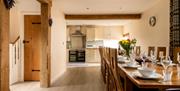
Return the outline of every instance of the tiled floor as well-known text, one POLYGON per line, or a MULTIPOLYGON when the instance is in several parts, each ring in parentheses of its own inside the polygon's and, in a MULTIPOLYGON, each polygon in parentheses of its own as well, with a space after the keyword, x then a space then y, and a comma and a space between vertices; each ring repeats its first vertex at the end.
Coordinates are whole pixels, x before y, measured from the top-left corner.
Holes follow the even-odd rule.
POLYGON ((28 82, 16 84, 12 86, 11 87, 11 91, 106 91, 105 88, 105 86, 102 80, 100 69, 100 67, 80 67, 74 68, 68 68, 67 72, 55 82, 51 84, 53 85, 49 88, 40 88, 39 86, 39 82, 28 82))

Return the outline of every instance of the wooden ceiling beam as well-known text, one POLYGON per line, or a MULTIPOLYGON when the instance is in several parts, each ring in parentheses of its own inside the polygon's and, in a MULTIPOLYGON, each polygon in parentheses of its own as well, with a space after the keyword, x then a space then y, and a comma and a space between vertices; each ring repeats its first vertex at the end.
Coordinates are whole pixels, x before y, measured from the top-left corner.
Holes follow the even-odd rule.
POLYGON ((37 0, 38 2, 48 4, 51 6, 52 6, 52 0, 37 0))
POLYGON ((141 14, 113 14, 109 15, 111 14, 103 15, 76 15, 66 14, 65 17, 65 19, 70 20, 94 20, 109 19, 140 19, 141 18, 141 14))

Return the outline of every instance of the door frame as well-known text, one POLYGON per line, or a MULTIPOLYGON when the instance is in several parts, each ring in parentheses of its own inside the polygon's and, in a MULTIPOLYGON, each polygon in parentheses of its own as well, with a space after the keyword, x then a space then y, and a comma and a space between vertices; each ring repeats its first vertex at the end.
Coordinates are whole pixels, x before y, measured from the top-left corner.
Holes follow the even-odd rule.
MULTIPOLYGON (((9 31, 10 25, 10 21, 9 23, 10 17, 10 10, 5 8, 5 6, 3 2, 3 0, 0 0, 0 80, 0 91, 10 91, 9 86, 9 37, 10 35, 9 36, 10 29, 9 31)), ((48 23, 51 12, 52 0, 37 0, 41 5, 41 17, 43 17, 44 18, 40 20, 43 21, 42 28, 43 29, 45 29, 44 31, 49 35, 50 35, 50 27, 48 23), (49 28, 47 29, 44 28, 49 28), (44 19, 46 20, 43 20, 44 19)), ((49 87, 50 85, 50 69, 44 69, 44 66, 50 66, 50 57, 50 52, 48 52, 49 57, 48 58, 49 60, 45 61, 40 61, 43 63, 40 63, 42 67, 41 66, 41 70, 43 70, 47 73, 43 74, 42 73, 39 75, 46 75, 46 77, 42 76, 40 76, 40 81, 41 87, 49 87), (48 63, 46 62, 49 61, 48 63), (47 64, 44 64, 45 63, 47 64)), ((49 42, 52 39, 48 38, 47 39, 43 39, 49 42)), ((52 49, 51 48, 50 44, 49 46, 48 44, 48 50, 52 49)), ((42 52, 44 52, 41 48, 42 55, 44 54, 47 55, 47 54, 42 52)), ((40 60, 45 59, 43 56, 40 58, 42 59, 40 60)), ((41 32, 42 34, 44 33, 42 32, 41 32)), ((51 36, 47 36, 49 37, 51 36)))

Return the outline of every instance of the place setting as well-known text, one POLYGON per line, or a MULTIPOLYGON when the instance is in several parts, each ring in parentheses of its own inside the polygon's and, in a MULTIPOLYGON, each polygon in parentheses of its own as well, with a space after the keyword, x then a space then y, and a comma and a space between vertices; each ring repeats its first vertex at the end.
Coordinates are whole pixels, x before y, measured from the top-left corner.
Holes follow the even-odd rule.
POLYGON ((125 63, 130 62, 127 57, 119 55, 118 58, 118 63, 125 63))
POLYGON ((155 69, 150 68, 146 67, 141 67, 136 69, 138 70, 132 73, 135 78, 137 78, 145 80, 159 80, 163 79, 163 76, 161 74, 157 73, 155 69))
POLYGON ((137 69, 137 68, 142 66, 140 65, 139 64, 136 60, 135 62, 135 54, 133 53, 131 53, 128 61, 127 61, 122 65, 124 68, 128 68, 137 69))

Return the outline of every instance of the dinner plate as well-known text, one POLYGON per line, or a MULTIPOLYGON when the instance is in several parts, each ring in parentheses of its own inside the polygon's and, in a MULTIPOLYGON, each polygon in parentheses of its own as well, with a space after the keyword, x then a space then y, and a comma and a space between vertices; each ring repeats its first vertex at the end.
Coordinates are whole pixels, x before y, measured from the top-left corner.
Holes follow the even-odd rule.
POLYGON ((118 62, 122 63, 131 62, 128 60, 122 60, 118 59, 118 62))
POLYGON ((123 64, 125 65, 121 65, 125 68, 130 68, 137 69, 137 68, 142 66, 138 65, 134 65, 130 66, 131 65, 123 64))
POLYGON ((159 80, 163 78, 163 76, 161 74, 157 73, 155 73, 147 77, 145 76, 143 76, 139 73, 135 73, 134 76, 140 79, 149 80, 159 80))

